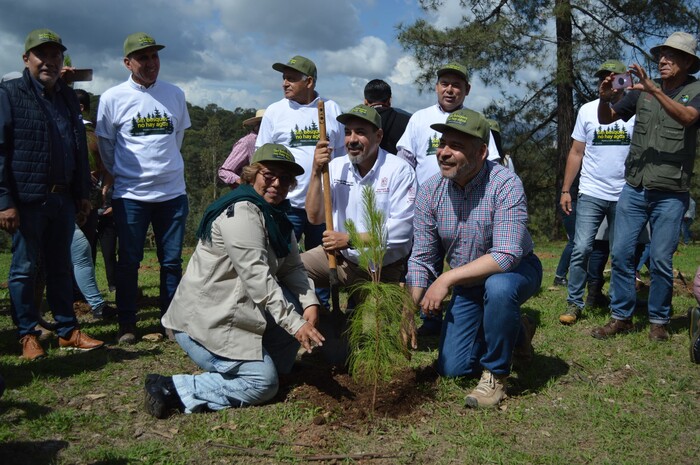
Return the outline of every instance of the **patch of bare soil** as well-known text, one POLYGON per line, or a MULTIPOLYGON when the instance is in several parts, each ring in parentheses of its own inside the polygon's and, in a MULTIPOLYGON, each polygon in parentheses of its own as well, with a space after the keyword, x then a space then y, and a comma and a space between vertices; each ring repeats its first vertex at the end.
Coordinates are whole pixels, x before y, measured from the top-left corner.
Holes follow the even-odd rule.
POLYGON ((372 412, 373 386, 359 383, 353 380, 346 370, 332 367, 314 358, 313 362, 302 361, 296 364, 292 373, 281 378, 280 389, 276 400, 301 402, 318 411, 318 415, 313 419, 316 425, 337 423, 346 427, 356 426, 368 422, 373 418, 396 418, 408 416, 425 403, 433 400, 434 385, 438 377, 434 369, 429 367, 420 370, 406 369, 395 374, 392 380, 378 386, 376 394, 375 408, 372 412))

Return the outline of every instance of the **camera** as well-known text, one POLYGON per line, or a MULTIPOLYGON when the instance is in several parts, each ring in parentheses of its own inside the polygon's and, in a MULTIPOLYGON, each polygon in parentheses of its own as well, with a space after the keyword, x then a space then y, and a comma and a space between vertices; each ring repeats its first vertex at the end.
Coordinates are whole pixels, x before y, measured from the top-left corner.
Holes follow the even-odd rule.
POLYGON ((613 76, 612 87, 615 89, 625 89, 632 86, 632 79, 630 73, 621 73, 619 74, 614 74, 613 76))

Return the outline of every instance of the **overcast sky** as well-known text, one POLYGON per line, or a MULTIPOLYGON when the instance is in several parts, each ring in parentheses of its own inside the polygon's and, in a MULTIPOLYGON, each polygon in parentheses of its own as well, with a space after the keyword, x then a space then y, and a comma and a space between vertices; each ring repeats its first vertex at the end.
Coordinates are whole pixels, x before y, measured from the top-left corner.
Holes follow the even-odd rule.
MULTIPOLYGON (((362 91, 367 81, 376 78, 384 79, 392 85, 394 105, 412 112, 436 102, 432 91, 420 95, 414 81, 418 71, 410 55, 403 50, 396 40, 396 26, 400 23, 410 24, 422 17, 439 26, 454 26, 461 18, 458 0, 447 0, 439 13, 428 15, 419 8, 417 0, 136 0, 0 0, 0 75, 23 68, 21 57, 27 32, 37 28, 50 28, 62 37, 74 66, 94 69, 94 81, 75 85, 97 94, 126 79, 128 72, 122 62, 124 39, 129 33, 145 31, 167 47, 161 53, 160 78, 176 84, 185 90, 188 102, 202 106, 212 102, 226 109, 245 108, 263 108, 282 97, 281 75, 270 67, 275 62, 285 62, 294 55, 304 55, 315 61, 319 72, 317 89, 322 96, 336 100, 345 110, 362 101, 362 91)), ((472 90, 467 101, 469 107, 480 110, 491 100, 479 82, 472 82, 472 90)))

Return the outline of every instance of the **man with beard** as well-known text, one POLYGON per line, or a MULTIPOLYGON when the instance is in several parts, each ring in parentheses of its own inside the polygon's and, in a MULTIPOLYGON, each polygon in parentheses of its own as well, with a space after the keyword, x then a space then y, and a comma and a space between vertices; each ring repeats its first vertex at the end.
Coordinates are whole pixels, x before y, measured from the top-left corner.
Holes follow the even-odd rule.
POLYGON ((419 308, 430 315, 440 311, 443 301, 451 291, 452 297, 446 312, 438 348, 437 370, 441 376, 482 376, 479 384, 466 398, 467 407, 496 406, 505 396, 507 379, 511 370, 511 359, 521 355, 532 355, 531 336, 520 313, 520 306, 540 289, 543 267, 533 251, 533 243, 526 226, 528 218, 525 193, 520 178, 505 167, 486 160, 490 126, 483 115, 467 108, 450 114, 445 123, 432 124, 430 128, 442 133, 437 150, 437 158, 441 175, 434 176, 420 187, 416 200, 414 223, 414 246, 409 260, 406 283, 416 307, 406 309, 403 322, 407 325, 404 340, 415 346, 415 311, 419 308), (442 272, 444 259, 449 263, 449 271, 442 272))
MULTIPOLYGON (((345 143, 346 155, 332 159, 332 150, 328 141, 319 141, 316 146, 312 171, 306 198, 306 209, 310 224, 320 224, 324 223, 324 203, 322 191, 322 169, 327 163, 330 177, 334 231, 324 231, 321 245, 302 254, 302 260, 309 276, 317 286, 329 286, 329 268, 326 253, 334 253, 338 258, 338 277, 341 285, 351 286, 361 280, 370 280, 369 274, 358 265, 358 252, 354 248, 345 226, 346 220, 352 220, 361 234, 367 230, 364 219, 363 189, 368 186, 374 190, 376 198, 376 207, 386 215, 387 248, 382 265, 381 277, 384 282, 399 282, 405 272, 405 264, 411 248, 413 229, 412 223, 416 186, 415 174, 406 162, 380 148, 383 132, 381 128, 381 117, 375 109, 366 105, 357 105, 348 112, 338 116, 337 121, 345 125, 345 143)), ((329 351, 333 344, 331 340, 324 344, 324 350, 329 351)), ((322 315, 321 323, 322 333, 324 328, 322 315)), ((332 336, 333 330, 324 332, 332 336)))

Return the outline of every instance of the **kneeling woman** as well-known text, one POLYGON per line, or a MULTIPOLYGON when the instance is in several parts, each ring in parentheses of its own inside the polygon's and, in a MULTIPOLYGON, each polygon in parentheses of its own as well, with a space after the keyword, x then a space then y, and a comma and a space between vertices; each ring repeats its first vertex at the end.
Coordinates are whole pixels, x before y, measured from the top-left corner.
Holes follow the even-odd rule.
POLYGON ((145 408, 153 417, 164 418, 176 411, 190 413, 261 404, 273 398, 278 389, 278 374, 290 371, 300 344, 309 352, 316 346, 322 345, 323 337, 315 328, 319 313, 319 305, 300 258, 291 223, 285 214, 289 206, 286 195, 296 184, 295 176, 303 174, 303 169, 283 145, 265 144, 254 153, 251 165, 244 168, 240 187, 211 204, 207 209, 197 231, 199 241, 168 310, 162 319, 163 326, 173 330, 177 341, 195 363, 207 372, 197 375, 176 375, 169 377, 151 374, 145 378, 145 408))

